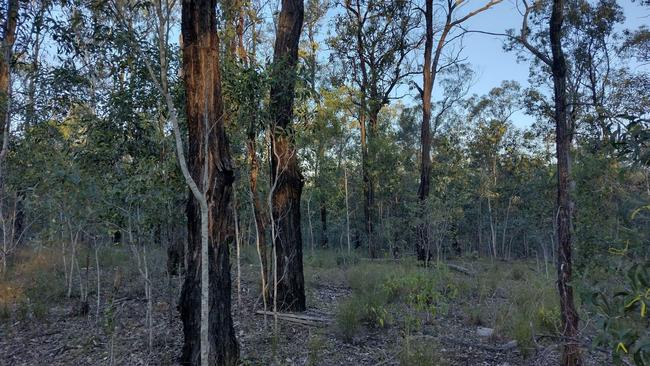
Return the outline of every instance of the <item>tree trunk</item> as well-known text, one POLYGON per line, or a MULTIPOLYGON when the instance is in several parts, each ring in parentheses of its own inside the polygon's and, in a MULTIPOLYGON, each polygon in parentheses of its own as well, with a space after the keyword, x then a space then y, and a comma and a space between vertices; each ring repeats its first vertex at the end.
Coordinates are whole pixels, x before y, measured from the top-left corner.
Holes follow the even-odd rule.
POLYGON ((232 163, 224 130, 216 20, 216 0, 183 0, 182 8, 183 67, 186 90, 186 108, 189 142, 189 169, 191 176, 205 196, 207 203, 207 220, 202 223, 199 203, 192 194, 187 204, 188 226, 188 266, 179 305, 185 338, 181 359, 181 364, 198 365, 201 357, 200 331, 201 327, 201 303, 202 263, 209 263, 208 342, 209 346, 208 361, 209 365, 238 365, 239 354, 231 316, 231 285, 229 255, 229 246, 233 239, 233 225, 231 211, 232 185, 234 178, 232 163), (207 232, 208 256, 201 256, 201 235, 207 232))
POLYGON ((3 38, 1 42, 0 69, 0 137, 2 140, 0 154, 0 188, 1 186, 0 194, 4 195, 4 184, 5 180, 4 171, 4 161, 8 151, 10 123, 11 93, 11 65, 13 57, 13 47, 15 42, 18 19, 19 0, 9 0, 7 6, 7 14, 3 28, 3 38))
POLYGON ((431 134, 430 130, 431 112, 431 98, 434 76, 431 67, 432 61, 433 39, 433 0, 426 0, 425 21, 426 25, 425 46, 423 72, 423 86, 421 95, 422 101, 422 109, 423 117, 421 127, 421 161, 420 182, 418 190, 418 197, 422 202, 428 197, 430 189, 431 161, 430 153, 431 147, 431 134))
POLYGON ((268 260, 269 254, 267 249, 265 232, 267 219, 264 214, 263 207, 259 195, 257 183, 259 174, 260 166, 257 154, 257 146, 256 142, 257 134, 257 111, 258 101, 253 93, 250 101, 254 113, 251 117, 247 133, 247 146, 249 165, 249 184, 251 197, 253 205, 253 213, 255 221, 256 231, 256 241, 258 246, 261 265, 262 287, 265 297, 268 298, 269 292, 269 280, 271 276, 268 260))
POLYGON ((431 134, 432 92, 438 69, 438 64, 445 41, 451 27, 452 8, 448 9, 445 25, 442 32, 434 54, 433 51, 434 22, 433 15, 433 0, 426 0, 425 19, 426 34, 425 35, 425 46, 423 72, 423 86, 421 90, 422 106, 422 110, 423 116, 421 128, 421 158, 420 181, 418 192, 418 197, 420 201, 421 217, 423 221, 419 226, 420 239, 416 250, 417 254, 418 260, 427 262, 430 258, 428 253, 429 241, 429 231, 428 224, 425 219, 426 206, 426 201, 430 192, 430 185, 432 164, 431 157, 431 134))
POLYGON ((566 103, 566 79, 567 67, 561 44, 564 4, 564 0, 553 0, 549 30, 552 55, 551 67, 554 86, 554 94, 556 133, 557 175, 558 182, 557 191, 557 255, 558 287, 560 299, 562 327, 561 334, 565 340, 562 357, 562 366, 577 366, 582 364, 578 339, 578 326, 579 318, 574 304, 572 287, 570 283, 572 274, 571 244, 572 246, 571 230, 570 165, 570 148, 572 133, 567 116, 566 103))
POLYGON ((278 22, 274 51, 270 97, 270 114, 274 120, 272 125, 271 154, 271 177, 274 188, 272 195, 272 213, 277 232, 277 241, 274 237, 277 266, 277 301, 280 310, 302 311, 306 309, 304 287, 300 206, 303 179, 298 162, 291 125, 295 87, 299 40, 303 23, 304 5, 302 0, 283 0, 278 22))
POLYGON ((365 201, 364 212, 366 223, 366 232, 368 244, 368 253, 370 258, 375 258, 377 255, 374 239, 374 181, 372 171, 373 161, 375 154, 371 144, 377 133, 377 126, 379 110, 371 110, 368 116, 368 126, 365 130, 365 150, 362 146, 362 153, 366 152, 363 158, 363 177, 365 201))
POLYGON ((347 251, 349 255, 351 253, 350 232, 350 215, 348 192, 348 186, 347 169, 344 165, 344 186, 345 194, 346 216, 346 222, 347 244, 347 251))
POLYGON ((328 244, 327 227, 327 209, 325 200, 321 191, 320 204, 320 213, 321 227, 321 231, 320 244, 322 248, 326 248, 328 244))

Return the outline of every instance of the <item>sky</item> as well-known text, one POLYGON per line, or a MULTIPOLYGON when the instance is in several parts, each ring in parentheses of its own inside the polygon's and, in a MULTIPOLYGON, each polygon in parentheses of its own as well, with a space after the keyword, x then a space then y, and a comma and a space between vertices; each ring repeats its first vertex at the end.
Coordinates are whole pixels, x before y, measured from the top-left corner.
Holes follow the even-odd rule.
MULTIPOLYGON (((470 89, 470 94, 485 94, 505 80, 516 80, 524 87, 528 86, 529 67, 527 62, 518 63, 516 53, 503 51, 503 37, 472 33, 465 36, 463 43, 464 47, 463 53, 476 73, 476 81, 470 89)), ((469 29, 498 33, 502 33, 507 29, 520 29, 522 17, 516 9, 514 0, 507 0, 490 9, 468 20, 464 25, 469 29)), ((625 29, 635 29, 642 25, 650 23, 650 7, 644 7, 629 0, 620 0, 619 4, 623 7, 626 21, 617 31, 621 32, 625 29)), ((520 112, 513 116, 514 123, 520 127, 526 127, 532 123, 532 119, 520 112)), ((474 0, 470 0, 466 7, 468 12, 472 6, 478 6, 485 2, 474 0)))
MULTIPOLYGON (((499 37, 473 33, 466 36, 464 42, 465 48, 464 53, 477 72, 478 80, 472 91, 479 94, 484 94, 503 80, 514 79, 527 86, 528 68, 527 63, 517 63, 515 53, 505 52, 502 48, 503 40, 499 37)), ((521 24, 521 16, 516 9, 514 1, 510 0, 502 3, 491 9, 468 20, 466 24, 468 28, 497 33, 501 33, 510 28, 519 29, 521 24)), ((626 23, 617 30, 621 31, 626 28, 633 29, 650 22, 650 8, 641 6, 628 0, 621 0, 620 3, 625 11, 626 23)))
MULTIPOLYGON (((529 61, 517 62, 517 52, 506 52, 503 48, 504 41, 503 37, 489 35, 477 33, 468 33, 463 38, 462 42, 463 48, 462 55, 475 73, 468 95, 483 95, 506 80, 514 80, 518 82, 526 89, 529 85, 529 61)), ((504 0, 503 2, 467 20, 463 25, 466 29, 484 31, 494 33, 503 33, 510 28, 517 31, 521 28, 522 16, 516 6, 520 0, 504 0)), ((637 29, 642 25, 650 23, 650 7, 640 5, 630 0, 618 0, 624 12, 626 21, 615 30, 619 33, 626 29, 637 29)), ((329 11, 322 24, 321 32, 319 36, 322 46, 321 62, 327 62, 328 52, 324 40, 336 30, 331 29, 332 19, 343 10, 335 8, 329 11)), ((513 114, 512 121, 516 126, 524 128, 530 126, 533 122, 532 117, 525 115, 521 110, 513 114)), ((468 0, 457 12, 459 17, 485 4, 488 0, 468 0)), ((407 86, 400 86, 393 94, 398 95, 404 95, 409 93, 407 86)), ((418 103, 414 95, 401 100, 406 104, 410 105, 418 103)), ((440 89, 434 86, 433 99, 441 95, 440 89)), ((416 82, 421 83, 421 75, 413 77, 416 82)))

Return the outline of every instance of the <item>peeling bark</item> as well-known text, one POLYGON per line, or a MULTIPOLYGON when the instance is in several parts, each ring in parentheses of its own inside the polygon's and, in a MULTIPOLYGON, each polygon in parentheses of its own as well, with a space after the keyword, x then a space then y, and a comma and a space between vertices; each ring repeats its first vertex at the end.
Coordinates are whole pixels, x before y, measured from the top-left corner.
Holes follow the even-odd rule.
POLYGON ((298 57, 298 48, 304 14, 304 5, 302 0, 283 0, 278 22, 278 29, 275 42, 270 97, 270 114, 274 120, 272 124, 271 153, 271 177, 274 188, 272 193, 272 209, 273 221, 278 234, 273 239, 277 265, 277 283, 277 296, 275 300, 280 310, 302 311, 306 309, 304 287, 300 201, 303 185, 303 177, 298 163, 292 130, 293 104, 295 93, 296 69, 298 57))
POLYGON ((229 255, 229 247, 233 240, 233 226, 231 210, 232 184, 234 179, 233 166, 224 129, 224 110, 222 102, 216 17, 216 0, 184 0, 182 5, 183 67, 187 98, 186 107, 189 142, 189 170, 192 177, 207 200, 208 261, 202 261, 201 248, 201 235, 206 229, 201 217, 199 202, 191 195, 187 205, 188 223, 188 266, 179 305, 185 338, 181 360, 181 364, 198 365, 200 358, 201 299, 202 263, 209 263, 208 365, 238 365, 239 354, 231 314, 231 285, 229 255))

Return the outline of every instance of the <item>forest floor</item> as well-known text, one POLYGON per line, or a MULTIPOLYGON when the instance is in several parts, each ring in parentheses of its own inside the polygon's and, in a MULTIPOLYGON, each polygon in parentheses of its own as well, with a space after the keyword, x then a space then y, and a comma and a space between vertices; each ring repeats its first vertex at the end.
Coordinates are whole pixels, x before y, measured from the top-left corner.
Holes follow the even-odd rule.
MULTIPOLYGON (((319 252, 305 257, 305 277, 309 315, 328 320, 324 326, 304 325, 279 319, 275 329, 273 317, 256 314, 264 307, 259 297, 258 268, 252 249, 242 255, 241 302, 238 301, 235 262, 233 266, 233 315, 243 365, 549 365, 558 364, 559 348, 552 328, 557 326, 553 281, 532 263, 492 263, 482 260, 454 261, 478 275, 469 275, 449 270, 447 266, 418 267, 414 261, 368 261, 355 257, 340 256, 332 252, 319 252)), ((97 273, 91 257, 85 259, 90 268, 83 267, 68 299, 61 262, 55 252, 43 251, 21 255, 9 275, 0 280, 0 365, 177 365, 182 343, 182 326, 175 308, 182 278, 166 276, 164 251, 148 253, 148 267, 152 281, 152 344, 149 348, 149 329, 146 323, 147 304, 143 280, 129 248, 109 248, 98 254, 100 265, 100 303, 97 309, 97 273), (79 281, 88 288, 89 310, 86 315, 79 315, 79 281)), ((585 349, 586 365, 610 364, 606 354, 601 351, 585 349)))

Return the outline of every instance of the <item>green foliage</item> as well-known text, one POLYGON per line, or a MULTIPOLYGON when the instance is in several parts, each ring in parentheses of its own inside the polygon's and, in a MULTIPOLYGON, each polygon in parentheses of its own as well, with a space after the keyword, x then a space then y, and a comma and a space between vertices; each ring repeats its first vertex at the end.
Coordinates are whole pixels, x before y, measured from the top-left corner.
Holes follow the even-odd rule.
POLYGON ((323 337, 319 334, 310 334, 310 335, 307 347, 308 349, 308 356, 306 366, 314 366, 318 365, 322 357, 321 353, 324 349, 326 345, 323 337))
POLYGON ((343 340, 347 342, 351 342, 360 329, 362 320, 362 310, 365 305, 355 298, 351 298, 339 304, 336 315, 336 330, 343 340))
POLYGON ((8 323, 10 321, 11 317, 11 311, 8 305, 9 304, 0 304, 0 324, 8 323))
POLYGON ((650 304, 650 262, 632 264, 627 270, 619 288, 613 291, 604 289, 592 293, 587 299, 588 303, 598 315, 598 327, 601 334, 595 342, 610 347, 613 351, 614 360, 618 364, 623 364, 623 358, 632 360, 635 364, 641 366, 650 364, 650 317, 647 312, 650 304))
POLYGON ((407 338, 403 341, 401 349, 399 353, 399 364, 403 366, 442 366, 450 364, 445 359, 441 357, 438 350, 442 348, 441 345, 430 340, 411 340, 407 338))
POLYGON ((407 309, 409 313, 399 312, 405 328, 410 332, 419 329, 422 325, 421 315, 428 321, 440 312, 446 313, 449 302, 458 296, 458 289, 450 280, 449 273, 442 267, 434 271, 418 268, 408 264, 398 265, 362 264, 348 269, 348 282, 353 291, 351 297, 339 306, 337 314, 337 322, 340 333, 344 339, 350 340, 359 329, 361 323, 369 326, 382 328, 390 325, 395 321, 394 309, 407 309))

